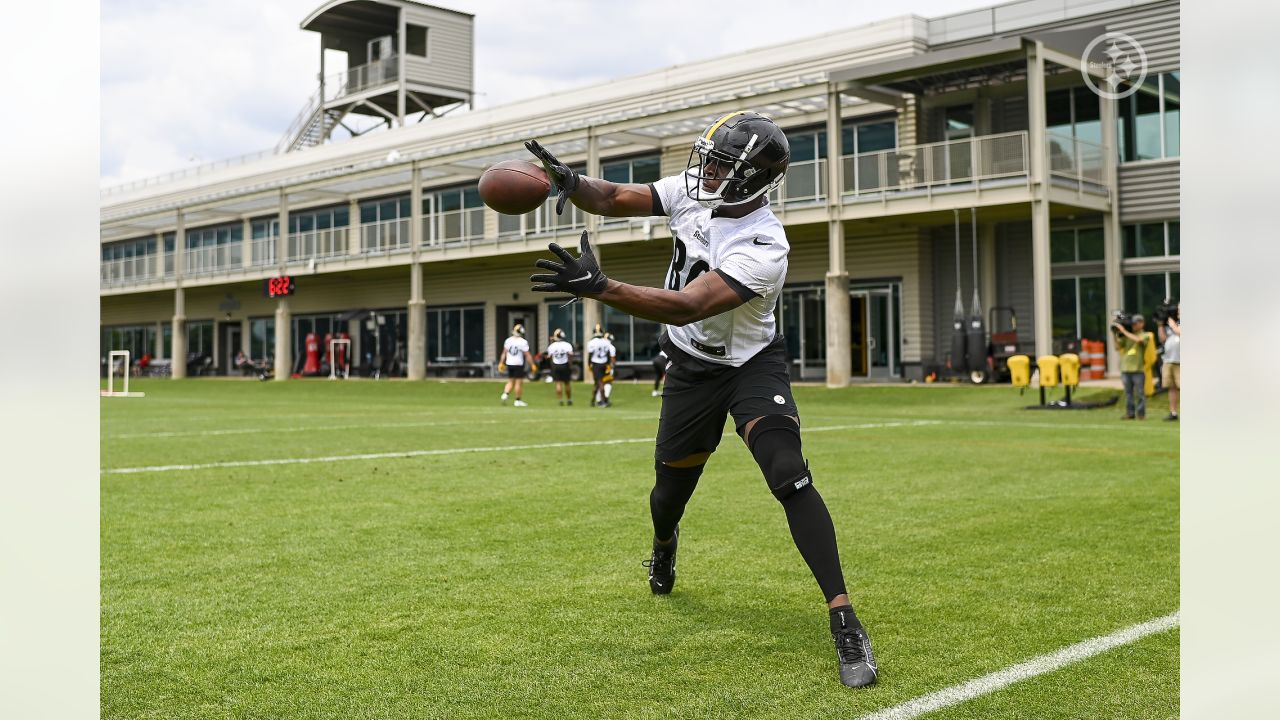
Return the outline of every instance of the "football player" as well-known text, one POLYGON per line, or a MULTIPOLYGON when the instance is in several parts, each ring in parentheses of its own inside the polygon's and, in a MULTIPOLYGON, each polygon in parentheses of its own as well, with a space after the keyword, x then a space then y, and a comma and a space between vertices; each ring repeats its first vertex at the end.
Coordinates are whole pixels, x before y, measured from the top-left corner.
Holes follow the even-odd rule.
POLYGON ((615 337, 612 333, 606 332, 604 338, 607 345, 608 359, 601 381, 601 396, 598 400, 598 404, 602 407, 611 407, 611 394, 615 377, 614 368, 615 368, 617 351, 614 342, 615 337))
POLYGON ((520 324, 515 324, 512 330, 512 335, 504 341, 502 353, 499 358, 498 367, 500 373, 506 371, 508 378, 501 396, 501 401, 505 405, 510 393, 514 389, 515 398, 514 407, 524 407, 528 404, 522 400, 523 383, 526 373, 526 368, 532 368, 536 373, 536 367, 530 354, 530 346, 524 336, 524 327, 520 324))
POLYGON ((557 328, 552 334, 551 341, 547 349, 547 354, 551 360, 551 376, 555 383, 555 390, 559 405, 572 405, 571 391, 572 385, 572 359, 574 355, 573 346, 565 340, 565 334, 562 329, 557 328))
POLYGON ((781 183, 789 162, 789 144, 783 131, 770 118, 741 110, 716 119, 695 140, 685 172, 647 184, 619 184, 580 175, 533 140, 525 145, 541 162, 558 193, 557 212, 570 200, 583 211, 611 217, 666 216, 673 236, 673 255, 663 288, 635 286, 608 278, 600 267, 584 231, 577 257, 553 242, 549 247, 557 259, 538 259, 533 290, 593 298, 626 313, 665 325, 659 340, 669 359, 655 452, 656 481, 649 500, 655 536, 648 566, 650 587, 654 594, 670 593, 674 584, 679 522, 706 463, 719 444, 726 415, 733 414, 736 430, 761 469, 769 490, 783 507, 795 544, 813 574, 827 604, 841 682, 855 688, 875 683, 878 671, 868 634, 851 607, 839 559, 834 524, 802 451, 799 414, 791 390, 784 342, 776 327, 775 308, 786 278, 789 246, 784 228, 769 207, 768 194, 781 183))
POLYGON ((661 393, 661 386, 666 374, 666 370, 669 360, 664 350, 659 350, 658 354, 654 357, 652 361, 655 373, 654 385, 651 394, 652 397, 658 397, 661 393))
POLYGON ((605 338, 601 327, 598 323, 594 329, 593 336, 587 346, 587 352, 593 379, 593 406, 598 407, 602 405, 604 379, 610 360, 610 350, 611 344, 605 338))

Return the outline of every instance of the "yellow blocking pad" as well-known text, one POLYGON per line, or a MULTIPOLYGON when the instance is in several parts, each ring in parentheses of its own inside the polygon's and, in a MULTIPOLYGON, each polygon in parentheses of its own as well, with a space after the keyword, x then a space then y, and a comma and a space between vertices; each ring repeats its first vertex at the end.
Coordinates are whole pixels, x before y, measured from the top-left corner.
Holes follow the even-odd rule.
POLYGON ((1030 378, 1030 360, 1028 356, 1024 355, 1016 355, 1008 358, 1007 363, 1010 372, 1012 386, 1023 388, 1029 386, 1030 378))
POLYGON ((1039 385, 1042 387, 1056 387, 1059 383, 1059 361, 1056 356, 1048 355, 1037 357, 1037 364, 1039 371, 1039 385))
POLYGON ((1059 367, 1061 383, 1065 386, 1075 387, 1079 385, 1080 356, 1072 353, 1067 353, 1059 356, 1059 367))

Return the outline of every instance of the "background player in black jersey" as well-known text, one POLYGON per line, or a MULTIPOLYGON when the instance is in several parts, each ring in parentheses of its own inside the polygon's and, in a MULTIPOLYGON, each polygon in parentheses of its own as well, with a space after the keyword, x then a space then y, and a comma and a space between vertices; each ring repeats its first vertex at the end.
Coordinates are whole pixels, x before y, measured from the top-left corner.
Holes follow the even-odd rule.
POLYGON ((833 522, 802 453, 799 412, 792 397, 784 346, 773 315, 785 278, 789 245, 781 224, 768 207, 767 193, 780 183, 790 160, 786 135, 768 118, 752 112, 735 112, 718 119, 695 141, 686 173, 649 184, 619 184, 579 175, 532 140, 525 145, 541 161, 558 192, 557 213, 570 200, 583 211, 614 217, 658 215, 670 218, 674 250, 664 289, 636 286, 609 279, 601 270, 584 231, 578 258, 554 243, 549 246, 559 261, 537 260, 533 290, 593 298, 621 311, 665 325, 660 342, 670 361, 655 452, 656 482, 649 499, 654 531, 649 580, 654 594, 669 594, 674 584, 679 521, 706 463, 720 441, 726 416, 732 413, 736 429, 764 474, 768 487, 783 506, 795 544, 812 571, 827 602, 842 683, 856 688, 876 682, 878 670, 868 635, 850 605, 839 560, 833 522))

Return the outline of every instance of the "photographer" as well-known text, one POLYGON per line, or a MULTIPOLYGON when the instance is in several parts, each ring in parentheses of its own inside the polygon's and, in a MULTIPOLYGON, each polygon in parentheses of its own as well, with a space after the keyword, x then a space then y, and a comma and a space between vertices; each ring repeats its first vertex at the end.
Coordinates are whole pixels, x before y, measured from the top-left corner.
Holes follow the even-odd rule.
POLYGON ((1147 348, 1153 339, 1150 333, 1144 330, 1145 321, 1142 315, 1134 314, 1129 320, 1129 328, 1123 321, 1124 317, 1118 317, 1111 325, 1120 359, 1120 366, 1126 399, 1126 414, 1122 419, 1130 420, 1135 418, 1135 408, 1137 420, 1145 420, 1146 401, 1145 388, 1144 356, 1147 348))
POLYGON ((1158 326, 1158 335, 1163 347, 1162 385, 1168 390, 1170 411, 1165 420, 1177 422, 1179 414, 1180 384, 1180 327, 1178 306, 1174 305, 1167 313, 1163 323, 1158 326))

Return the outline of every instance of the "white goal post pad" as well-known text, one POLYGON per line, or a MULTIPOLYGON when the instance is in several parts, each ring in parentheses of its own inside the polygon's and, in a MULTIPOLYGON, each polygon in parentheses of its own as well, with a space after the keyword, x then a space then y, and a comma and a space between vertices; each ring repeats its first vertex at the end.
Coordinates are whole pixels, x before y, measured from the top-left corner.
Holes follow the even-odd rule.
POLYGON ((348 338, 331 338, 328 349, 329 353, 328 357, 330 369, 329 379, 334 380, 339 378, 348 379, 351 361, 351 340, 348 338), (346 346, 344 355, 345 361, 341 376, 337 372, 337 354, 336 347, 341 344, 346 346))
POLYGON ((107 389, 99 392, 102 397, 146 397, 144 392, 129 392, 129 380, 132 368, 129 351, 118 350, 108 352, 108 378, 107 389), (115 391, 114 386, 116 361, 118 357, 123 359, 122 366, 123 390, 115 391))

